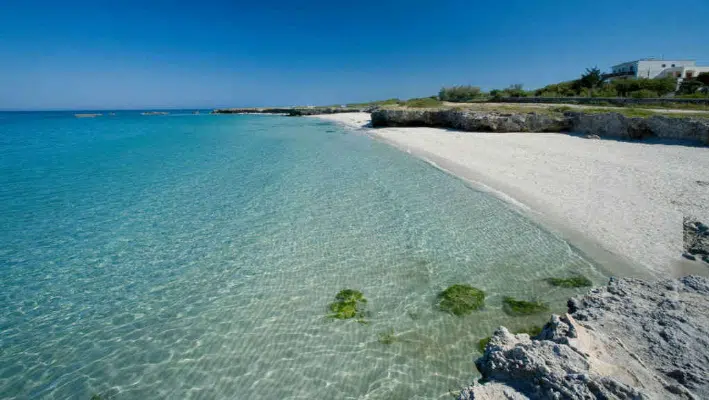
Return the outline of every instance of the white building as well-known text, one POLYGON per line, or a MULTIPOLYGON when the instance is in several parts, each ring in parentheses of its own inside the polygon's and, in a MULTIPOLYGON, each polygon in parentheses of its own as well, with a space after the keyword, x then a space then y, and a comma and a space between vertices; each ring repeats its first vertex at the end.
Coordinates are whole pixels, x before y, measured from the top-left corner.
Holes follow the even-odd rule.
POLYGON ((638 78, 646 78, 651 79, 655 78, 672 77, 677 78, 679 82, 684 79, 690 79, 695 78, 700 73, 705 72, 709 72, 709 66, 697 66, 695 60, 660 60, 652 58, 648 58, 619 64, 612 66, 611 73, 604 75, 609 79, 638 78))

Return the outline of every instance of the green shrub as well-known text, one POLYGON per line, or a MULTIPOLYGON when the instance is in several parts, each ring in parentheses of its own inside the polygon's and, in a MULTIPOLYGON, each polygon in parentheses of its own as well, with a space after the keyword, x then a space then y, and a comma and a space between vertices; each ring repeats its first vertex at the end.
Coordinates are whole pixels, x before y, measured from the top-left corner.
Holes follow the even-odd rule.
POLYGON ((562 82, 561 83, 548 85, 535 91, 534 91, 533 95, 539 97, 572 97, 580 95, 581 86, 579 80, 572 81, 562 82))
POLYGON ((523 85, 521 84, 513 84, 503 91, 503 92, 506 96, 511 97, 527 97, 528 93, 527 92, 523 90, 523 85))
POLYGON ((633 98, 655 98, 659 97, 657 92, 647 89, 640 89, 642 90, 633 91, 629 93, 629 96, 633 98))
POLYGON ((503 310, 508 314, 513 316, 537 314, 538 313, 548 311, 549 309, 548 305, 539 301, 533 301, 533 302, 521 300, 517 300, 511 297, 503 297, 503 310))
POLYGON ((592 286, 592 282, 587 278, 583 276, 579 275, 574 277, 566 278, 549 278, 545 280, 553 286, 569 288, 585 287, 592 286))
POLYGON ((611 84, 620 96, 630 96, 632 92, 642 91, 645 90, 654 92, 655 97, 662 96, 675 91, 676 85, 676 79, 671 77, 668 78, 652 79, 639 78, 641 79, 622 79, 613 81, 611 84))
POLYGON ((481 290, 465 284, 456 284, 449 287, 438 295, 438 307, 442 310, 458 316, 465 315, 479 309, 484 305, 485 293, 481 290))
MULTIPOLYGON (((675 96, 679 98, 698 99, 704 99, 709 98, 709 93, 695 92, 696 93, 689 94, 685 94, 677 96, 675 96)), ((700 107, 699 107, 697 108, 704 109, 700 107)))
POLYGON ((479 87, 472 86, 468 85, 460 85, 462 86, 444 87, 440 89, 438 97, 441 101, 456 102, 469 102, 481 97, 481 91, 479 87))
POLYGON ((362 323, 364 320, 365 314, 363 310, 363 306, 367 301, 361 292, 353 289, 344 289, 337 293, 335 297, 336 301, 330 304, 329 308, 332 314, 328 315, 329 318, 340 319, 349 319, 357 317, 362 323))
POLYGON ((703 86, 701 82, 697 80, 685 80, 681 83, 677 93, 684 95, 691 95, 697 93, 699 89, 703 86))
POLYGON ((495 89, 493 90, 491 90, 490 93, 489 93, 492 99, 499 99, 503 97, 503 94, 501 90, 495 89))
POLYGON ((605 85, 600 87, 593 91, 592 96, 592 97, 609 98, 617 97, 618 93, 616 89, 611 85, 605 85))

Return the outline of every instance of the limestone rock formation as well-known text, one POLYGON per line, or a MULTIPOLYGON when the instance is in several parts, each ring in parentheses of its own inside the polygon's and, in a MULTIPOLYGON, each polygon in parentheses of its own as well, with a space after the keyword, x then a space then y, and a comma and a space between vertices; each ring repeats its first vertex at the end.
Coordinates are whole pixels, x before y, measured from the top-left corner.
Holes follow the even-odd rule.
POLYGON ((466 131, 489 132, 573 132, 583 134, 587 137, 606 137, 626 139, 640 139, 652 137, 685 140, 709 144, 709 119, 663 116, 659 115, 646 118, 627 117, 621 114, 612 112, 598 114, 570 111, 563 113, 502 113, 494 111, 478 111, 463 109, 377 109, 372 112, 372 127, 430 127, 449 128, 466 131))
POLYGON ((342 113, 363 112, 364 110, 359 108, 341 107, 289 107, 287 108, 238 108, 216 109, 211 112, 213 114, 272 114, 294 116, 301 116, 342 113))
POLYGON ((477 360, 476 365, 488 383, 474 385, 463 390, 459 399, 511 398, 548 399, 682 399, 709 398, 709 316, 706 312, 709 306, 709 279, 694 276, 651 283, 635 279, 612 279, 606 287, 592 290, 589 294, 569 300, 569 315, 553 316, 538 336, 531 338, 527 334, 512 335, 504 327, 497 330, 487 346, 484 356, 477 360))

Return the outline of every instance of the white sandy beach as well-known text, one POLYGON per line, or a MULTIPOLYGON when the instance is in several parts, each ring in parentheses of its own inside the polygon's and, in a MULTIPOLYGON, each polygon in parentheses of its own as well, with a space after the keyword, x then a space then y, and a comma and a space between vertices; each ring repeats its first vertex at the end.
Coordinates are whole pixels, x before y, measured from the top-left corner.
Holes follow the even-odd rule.
MULTIPOLYGON (((366 129, 368 133, 414 155, 425 159, 470 182, 483 185, 500 197, 522 207, 557 232, 613 270, 612 263, 626 261, 628 265, 643 266, 654 276, 682 275, 690 272, 708 274, 706 263, 685 261, 681 256, 683 250, 682 221, 684 215, 691 215, 709 222, 709 185, 702 182, 709 182, 709 148, 608 140, 593 140, 557 133, 472 133, 430 128, 382 128, 366 129)), ((317 116, 356 128, 366 126, 371 118, 365 112, 317 116)))

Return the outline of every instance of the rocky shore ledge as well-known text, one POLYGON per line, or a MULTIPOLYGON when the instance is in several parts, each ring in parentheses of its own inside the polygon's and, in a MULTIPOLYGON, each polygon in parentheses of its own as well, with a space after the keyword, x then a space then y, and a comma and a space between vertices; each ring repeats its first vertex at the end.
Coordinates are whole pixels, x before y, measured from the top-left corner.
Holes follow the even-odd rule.
POLYGON ((368 110, 346 107, 289 107, 287 108, 239 108, 217 109, 213 110, 210 114, 270 114, 294 116, 303 116, 344 113, 361 112, 367 112, 368 110))
POLYGON ((494 111, 481 111, 461 109, 377 109, 371 113, 372 127, 433 127, 475 132, 571 132, 600 137, 630 139, 659 138, 685 140, 709 144, 709 119, 680 116, 671 116, 657 115, 646 117, 629 117, 616 112, 598 113, 590 113, 574 111, 558 112, 521 112, 509 113, 494 111))
POLYGON ((531 338, 526 334, 513 335, 506 328, 499 328, 492 337, 483 356, 475 362, 483 377, 482 382, 464 389, 458 399, 709 399, 709 279, 695 276, 651 283, 636 279, 611 279, 606 287, 594 289, 586 295, 573 298, 568 302, 568 314, 561 316, 553 315, 540 334, 531 338))

